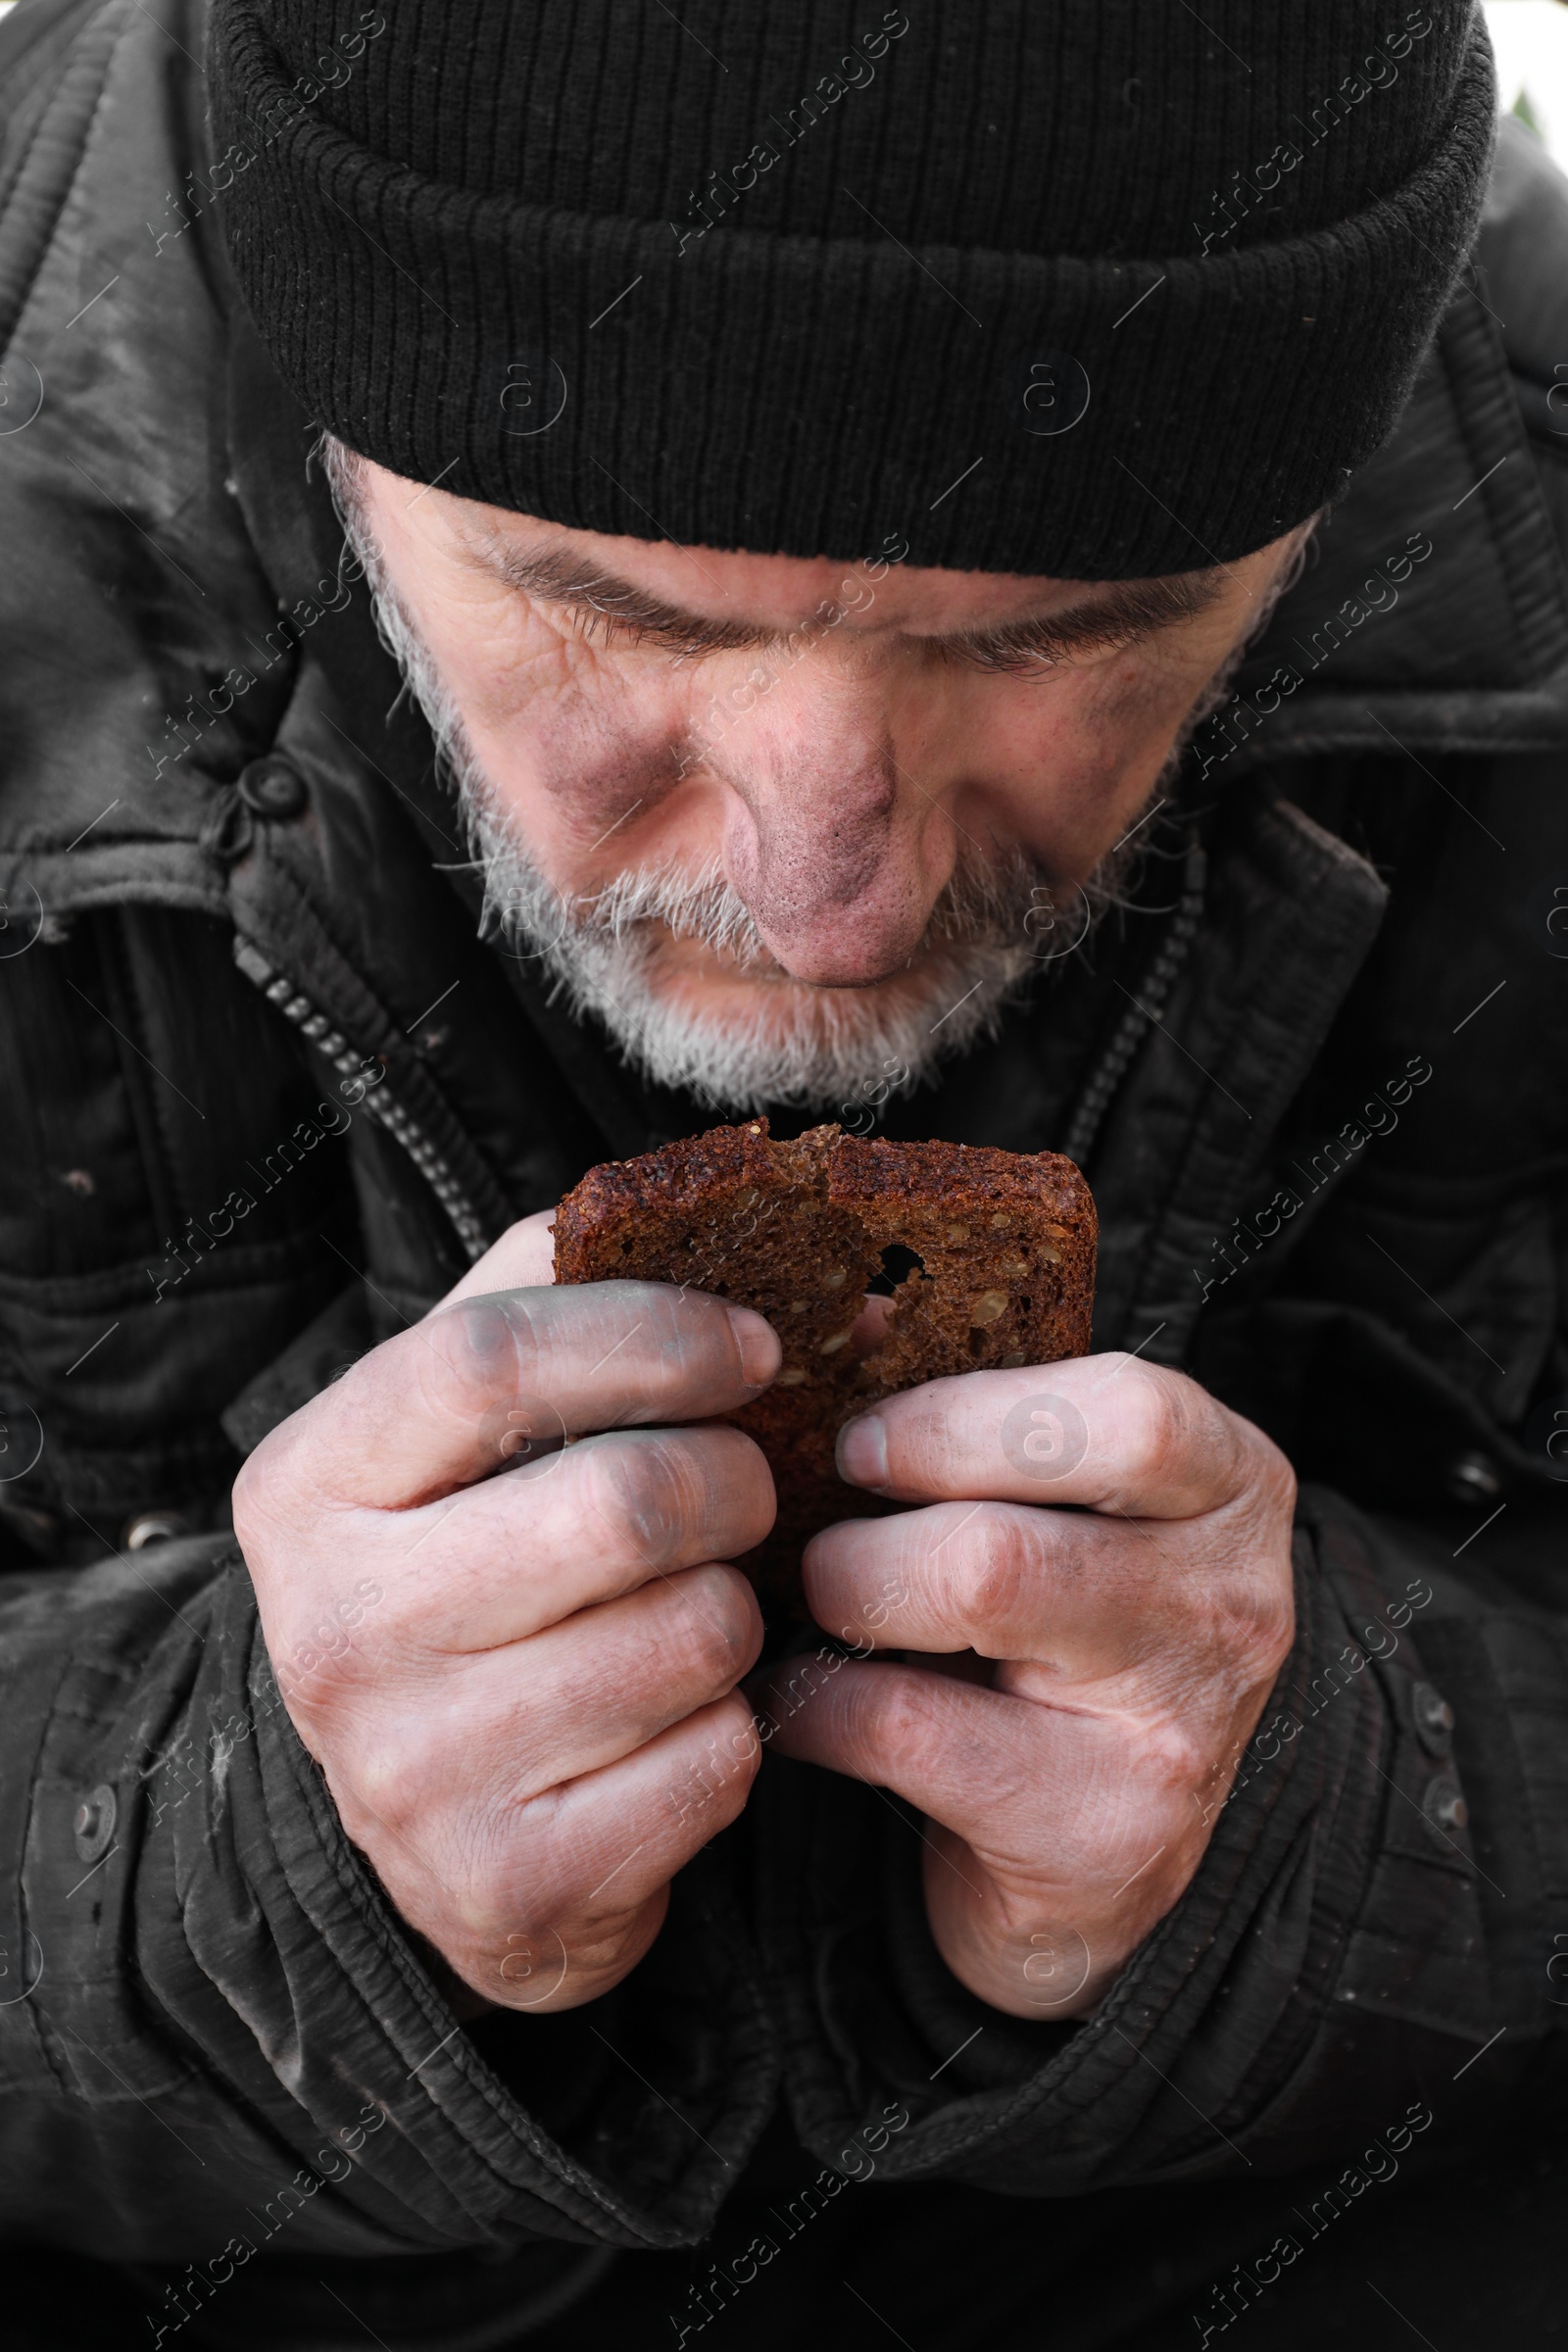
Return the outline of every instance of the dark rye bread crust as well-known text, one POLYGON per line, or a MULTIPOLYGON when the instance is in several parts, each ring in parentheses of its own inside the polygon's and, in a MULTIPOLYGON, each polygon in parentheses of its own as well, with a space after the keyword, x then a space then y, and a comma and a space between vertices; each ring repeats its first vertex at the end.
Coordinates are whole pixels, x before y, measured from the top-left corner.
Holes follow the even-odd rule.
POLYGON ((1098 1223, 1088 1184, 1067 1158, 940 1143, 905 1144, 845 1136, 835 1125, 816 1128, 791 1144, 773 1141, 761 1117, 591 1170, 559 1206, 554 1225, 557 1282, 642 1279, 707 1291, 760 1311, 779 1333, 784 1361, 771 1389, 728 1419, 756 1439, 769 1460, 779 1497, 779 1519, 766 1543, 739 1562, 772 1602, 798 1606, 800 1551, 810 1534, 834 1521, 886 1507, 837 1479, 833 1447, 843 1422, 886 1396, 935 1378, 980 1369, 1043 1364, 1089 1351, 1098 1223), (918 1268, 902 1257, 886 1336, 871 1355, 857 1360, 849 1336, 889 1250, 914 1253, 918 1268))

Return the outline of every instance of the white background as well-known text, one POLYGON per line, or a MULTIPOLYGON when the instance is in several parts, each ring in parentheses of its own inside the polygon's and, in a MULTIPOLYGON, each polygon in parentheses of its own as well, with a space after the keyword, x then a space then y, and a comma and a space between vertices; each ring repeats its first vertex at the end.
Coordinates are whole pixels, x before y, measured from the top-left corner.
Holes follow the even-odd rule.
POLYGON ((1497 61, 1500 104, 1505 111, 1513 107, 1523 88, 1537 123, 1557 163, 1568 171, 1568 8, 1558 0, 1490 0, 1485 10, 1497 61))

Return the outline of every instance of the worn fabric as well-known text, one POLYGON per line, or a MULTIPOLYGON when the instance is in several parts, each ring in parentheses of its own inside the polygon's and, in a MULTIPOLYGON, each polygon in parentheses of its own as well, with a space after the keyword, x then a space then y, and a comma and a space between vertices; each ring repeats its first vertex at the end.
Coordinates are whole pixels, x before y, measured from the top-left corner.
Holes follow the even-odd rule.
POLYGON ((464 2029, 356 1851, 280 1706, 223 1500, 244 1449, 378 1338, 423 1311, 510 1219, 553 1202, 589 1165, 706 1123, 697 1104, 645 1090, 476 928, 476 883, 310 455, 316 427, 272 370, 226 272, 220 204, 205 202, 201 9, 183 0, 25 1, 0 34, 9 119, 0 155, 0 443, 1 639, 0 1326, 7 1576, 0 1588, 0 2231, 19 2248, 67 2249, 111 2266, 111 2291, 188 2343, 360 2341, 342 2301, 389 2343, 545 2341, 574 2298, 631 2296, 648 2339, 721 2324, 689 2303, 760 2184, 814 2182, 857 2244, 891 2213, 949 2212, 959 2239, 1072 2275, 1061 2342, 1113 2345, 1169 2304, 1180 2320, 1272 2243, 1270 2182, 1367 2211, 1503 2143, 1528 2167, 1561 2122, 1568 2006, 1568 1580, 1562 1571, 1568 866, 1568 444, 1554 371, 1567 330, 1568 192, 1523 131, 1503 139, 1476 255, 1394 437, 1355 480, 1156 823, 1135 899, 934 1091, 881 1108, 882 1131, 1081 1153, 1102 1214, 1097 1341, 1191 1369, 1278 1437, 1307 1482, 1296 1543, 1300 1631, 1197 1878, 1091 2021, 1071 2031, 989 2012, 942 1968, 919 1909, 916 1824, 877 1792, 769 1759, 744 1820, 679 1876, 669 1925, 627 1984, 586 2012, 464 2029), (1125 2197, 1187 2269, 1096 2288, 1093 2233, 1125 2197), (695 2248, 673 2327, 661 2265, 695 2248))
POLYGON ((915 12, 799 0, 759 12, 743 0, 583 0, 569 9, 498 0, 402 0, 393 12, 324 0, 220 0, 214 17, 215 187, 242 292, 279 371, 307 408, 352 447, 404 475, 594 531, 854 561, 903 537, 915 564, 1098 578, 1146 576, 1231 559, 1277 538, 1334 497, 1392 426, 1472 235, 1493 135, 1493 74, 1480 8, 1451 0, 1371 16, 1361 0, 1282 10, 1269 0, 1221 0, 1200 12, 1156 0, 931 0, 915 12))

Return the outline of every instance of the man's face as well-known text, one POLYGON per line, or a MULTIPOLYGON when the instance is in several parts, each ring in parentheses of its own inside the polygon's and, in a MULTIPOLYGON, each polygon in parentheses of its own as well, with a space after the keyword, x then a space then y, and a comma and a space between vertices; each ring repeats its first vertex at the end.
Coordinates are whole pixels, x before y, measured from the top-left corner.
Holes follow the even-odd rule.
POLYGON ((1232 564, 1164 580, 1107 584, 909 567, 896 539, 855 563, 751 555, 576 531, 447 495, 358 463, 348 500, 422 700, 445 731, 492 870, 511 858, 530 945, 587 926, 621 962, 576 990, 654 1072, 738 1102, 783 1097, 824 1102, 889 1044, 915 1070, 968 1037, 1039 959, 1051 913, 1093 877, 1142 814, 1211 683, 1255 627, 1301 532, 1232 564), (946 1040, 942 1010, 977 967, 979 1004, 946 1040), (740 1061, 722 1047, 681 1061, 678 1039, 746 1040, 740 1061))

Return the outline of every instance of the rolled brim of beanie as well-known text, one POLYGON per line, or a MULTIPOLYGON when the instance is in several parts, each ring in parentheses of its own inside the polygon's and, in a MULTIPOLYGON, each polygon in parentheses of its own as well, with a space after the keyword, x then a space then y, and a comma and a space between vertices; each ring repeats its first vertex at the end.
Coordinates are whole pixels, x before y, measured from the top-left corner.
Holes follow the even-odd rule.
POLYGON ((723 226, 680 239, 668 221, 581 215, 469 192, 418 174, 357 144, 304 107, 270 43, 258 5, 224 9, 213 47, 216 150, 231 162, 221 218, 242 295, 281 374, 318 423, 379 466, 465 497, 595 532, 848 561, 895 550, 916 564, 1090 579, 1155 576, 1233 560, 1278 537, 1333 499, 1391 431, 1477 227, 1494 130, 1492 60, 1479 15, 1444 132, 1398 189, 1329 226, 1278 243, 1130 262, 931 246, 911 253, 868 221, 863 239, 768 235, 723 226))

